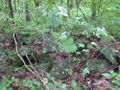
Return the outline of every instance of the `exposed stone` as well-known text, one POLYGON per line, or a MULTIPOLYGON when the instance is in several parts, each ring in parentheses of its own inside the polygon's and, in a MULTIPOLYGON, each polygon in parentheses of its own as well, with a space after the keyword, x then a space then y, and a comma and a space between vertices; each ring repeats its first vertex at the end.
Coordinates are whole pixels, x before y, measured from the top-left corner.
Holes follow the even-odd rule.
POLYGON ((103 49, 101 50, 102 56, 103 54, 105 58, 112 64, 116 64, 117 62, 116 58, 115 57, 115 48, 109 47, 111 48, 103 49))
POLYGON ((99 70, 97 71, 110 67, 111 65, 112 64, 105 59, 90 59, 86 61, 86 63, 87 67, 91 70, 99 70))
POLYGON ((65 70, 70 69, 70 65, 69 60, 65 60, 58 63, 59 64, 54 65, 51 71, 50 70, 50 74, 56 78, 56 79, 60 79, 64 80, 68 78, 69 76, 68 72, 65 70))

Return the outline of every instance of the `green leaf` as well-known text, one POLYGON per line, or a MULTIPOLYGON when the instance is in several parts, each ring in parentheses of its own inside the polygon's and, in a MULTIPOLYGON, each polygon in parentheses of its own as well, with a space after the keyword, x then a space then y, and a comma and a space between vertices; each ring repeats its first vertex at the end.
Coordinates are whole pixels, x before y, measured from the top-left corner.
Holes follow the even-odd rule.
POLYGON ((77 82, 74 80, 72 80, 72 86, 74 89, 77 85, 77 82))
POLYGON ((90 49, 94 49, 94 47, 93 46, 89 44, 88 47, 90 49))
POLYGON ((50 89, 54 88, 54 87, 53 83, 47 83, 47 85, 50 89))
POLYGON ((75 52, 79 55, 82 53, 80 52, 75 52))
POLYGON ((77 44, 80 45, 78 46, 84 48, 85 46, 85 44, 81 43, 77 44))
POLYGON ((62 16, 55 14, 58 12, 56 8, 55 7, 50 11, 48 12, 47 23, 48 27, 56 27, 62 24, 63 24, 62 16))
POLYGON ((89 68, 85 68, 83 71, 82 75, 83 77, 84 78, 86 74, 89 74, 89 68))
POLYGON ((36 81, 34 81, 34 84, 38 86, 42 85, 41 84, 40 82, 36 81))
POLYGON ((66 85, 64 84, 62 84, 61 88, 65 90, 67 90, 66 87, 66 85))
POLYGON ((112 82, 118 85, 120 85, 120 80, 113 80, 112 82))
POLYGON ((85 49, 81 50, 86 53, 89 53, 89 50, 85 49))
POLYGON ((109 71, 112 76, 115 76, 119 74, 117 73, 112 70, 110 71, 109 71))
POLYGON ((112 75, 107 73, 106 73, 102 74, 102 75, 109 79, 112 78, 112 75))
POLYGON ((35 5, 33 1, 31 0, 27 1, 27 3, 28 3, 30 8, 35 8, 35 5))
POLYGON ((74 42, 73 38, 67 38, 69 39, 65 40, 64 44, 66 45, 70 45, 74 43, 74 42))
POLYGON ((77 45, 76 47, 74 43, 73 45, 66 45, 63 47, 64 49, 67 53, 75 52, 77 49, 77 45))

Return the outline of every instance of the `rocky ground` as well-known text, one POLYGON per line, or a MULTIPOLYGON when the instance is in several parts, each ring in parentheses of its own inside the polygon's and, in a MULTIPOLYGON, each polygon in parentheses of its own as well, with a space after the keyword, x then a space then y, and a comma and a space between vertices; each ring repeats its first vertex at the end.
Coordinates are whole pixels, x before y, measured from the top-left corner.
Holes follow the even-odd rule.
MULTIPOLYGON (((108 62, 106 62, 108 66, 100 69, 99 64, 95 67, 92 67, 94 63, 101 63, 101 64, 105 63, 105 61, 101 62, 103 60, 102 56, 96 59, 102 59, 100 62, 98 62, 94 60, 92 59, 97 57, 100 53, 100 51, 95 49, 89 49, 89 54, 87 55, 84 53, 80 54, 82 55, 78 55, 75 53, 68 54, 65 52, 52 52, 45 54, 42 53, 42 40, 39 38, 38 38, 35 44, 26 44, 25 46, 30 49, 33 53, 33 55, 38 55, 38 58, 36 56, 37 60, 39 58, 39 59, 36 65, 35 60, 33 63, 35 67, 40 74, 42 74, 41 67, 42 69, 43 70, 48 71, 51 75, 57 78, 57 82, 61 82, 66 84, 68 89, 73 89, 71 85, 73 79, 74 80, 78 83, 83 85, 79 86, 83 89, 81 90, 112 90, 108 88, 108 86, 111 82, 111 79, 107 79, 103 76, 100 74, 108 71, 113 69, 114 65, 114 61, 112 65, 111 60, 105 54, 104 57, 106 58, 103 58, 109 60, 110 64, 108 65, 108 62), (83 79, 83 71, 85 67, 87 60, 91 62, 91 61, 95 61, 95 62, 92 62, 92 66, 90 64, 88 65, 90 69, 90 73, 85 75, 83 79), (81 58, 85 58, 85 60, 80 61, 78 60, 74 62, 72 61, 73 57, 81 58), (52 63, 49 63, 51 59, 52 60, 53 59, 52 63), (69 71, 68 73, 65 69, 68 69, 69 71), (87 88, 85 88, 86 85, 87 88), (83 86, 84 84, 85 86, 83 86), (42 56, 39 56, 40 55, 42 56), (43 58, 40 58, 41 57, 43 58)), ((17 52, 15 50, 15 45, 12 37, 8 35, 5 35, 0 37, 0 46, 1 50, 0 55, 1 55, 0 62, 1 66, 0 67, 1 68, 3 69, 0 69, 0 80, 2 80, 4 76, 7 76, 9 78, 10 76, 14 76, 14 77, 19 79, 19 83, 17 85, 13 85, 12 82, 8 88, 11 87, 15 90, 19 90, 21 84, 23 80, 27 77, 31 80, 36 80, 35 76, 24 67, 23 67, 22 66, 22 63, 19 67, 19 68, 21 67, 23 69, 16 70, 14 69, 18 66, 11 66, 14 62, 9 61, 15 57, 11 55, 10 55, 9 51, 17 52), (6 56, 10 56, 8 57, 6 59, 6 56)), ((107 47, 104 45, 99 43, 99 40, 95 39, 92 41, 84 36, 83 37, 75 36, 75 42, 79 41, 80 40, 88 40, 89 43, 94 42, 101 48, 107 47)), ((119 58, 120 46, 118 42, 117 41, 114 45, 115 52, 118 58, 119 58)), ((30 90, 30 88, 26 86, 26 90, 30 90)), ((111 55, 112 58, 114 56, 110 53, 107 55, 111 55)), ((85 48, 87 49, 87 43, 85 48)), ((45 74, 44 77, 47 77, 45 74)), ((106 64, 104 65, 106 66, 106 64)), ((20 46, 19 47, 20 49, 20 46)))

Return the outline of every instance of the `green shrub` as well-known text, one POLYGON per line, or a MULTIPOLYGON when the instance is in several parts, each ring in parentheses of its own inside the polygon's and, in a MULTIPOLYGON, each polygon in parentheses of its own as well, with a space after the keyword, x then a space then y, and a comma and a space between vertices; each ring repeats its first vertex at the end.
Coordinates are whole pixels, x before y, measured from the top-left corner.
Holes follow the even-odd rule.
POLYGON ((109 85, 109 89, 110 88, 113 90, 119 90, 120 88, 120 74, 117 73, 112 70, 113 71, 111 71, 108 73, 101 74, 104 76, 109 79, 112 79, 112 83, 109 85))

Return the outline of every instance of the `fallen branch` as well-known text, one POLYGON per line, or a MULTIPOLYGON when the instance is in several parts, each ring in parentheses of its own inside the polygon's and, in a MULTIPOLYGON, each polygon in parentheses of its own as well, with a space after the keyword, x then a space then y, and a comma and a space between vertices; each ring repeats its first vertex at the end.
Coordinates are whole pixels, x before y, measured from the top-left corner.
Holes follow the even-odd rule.
MULTIPOLYGON (((30 64, 31 65, 32 65, 32 67, 35 71, 35 72, 31 69, 29 68, 20 54, 19 55, 18 44, 15 36, 16 34, 16 30, 13 34, 13 38, 15 43, 16 52, 18 56, 25 66, 27 70, 28 69, 37 79, 39 79, 41 83, 42 83, 46 90, 49 90, 48 85, 47 87, 46 83, 42 78, 37 71, 33 66, 29 58, 26 53, 26 56, 30 64)), ((24 53, 25 51, 23 47, 24 53)))

